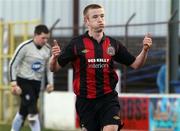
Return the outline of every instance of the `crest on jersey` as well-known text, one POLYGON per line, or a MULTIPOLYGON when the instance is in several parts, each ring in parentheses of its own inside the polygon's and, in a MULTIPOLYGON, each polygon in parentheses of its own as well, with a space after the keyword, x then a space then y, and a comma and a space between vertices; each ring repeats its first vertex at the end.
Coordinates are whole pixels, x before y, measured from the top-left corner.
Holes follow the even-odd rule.
POLYGON ((111 56, 114 56, 115 54, 115 48, 114 47, 110 45, 107 49, 107 54, 111 56))

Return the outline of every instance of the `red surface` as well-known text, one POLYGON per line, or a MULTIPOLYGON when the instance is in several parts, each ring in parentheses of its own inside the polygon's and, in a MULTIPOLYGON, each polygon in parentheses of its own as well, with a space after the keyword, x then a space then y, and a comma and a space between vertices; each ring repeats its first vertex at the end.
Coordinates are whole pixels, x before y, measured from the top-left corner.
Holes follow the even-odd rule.
POLYGON ((124 123, 125 124, 123 129, 136 130, 146 130, 148 131, 149 127, 149 113, 148 109, 149 103, 149 98, 130 97, 120 97, 119 99, 121 107, 120 116, 124 123))

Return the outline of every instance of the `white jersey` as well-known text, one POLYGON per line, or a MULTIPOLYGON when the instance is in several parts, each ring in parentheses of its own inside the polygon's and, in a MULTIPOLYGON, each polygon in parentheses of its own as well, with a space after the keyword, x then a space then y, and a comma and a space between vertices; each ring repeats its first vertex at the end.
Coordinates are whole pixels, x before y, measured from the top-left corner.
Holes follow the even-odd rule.
POLYGON ((16 78, 19 77, 29 80, 33 80, 42 81, 42 79, 45 74, 46 73, 48 81, 49 84, 53 84, 53 74, 49 69, 50 48, 51 47, 47 44, 46 44, 41 48, 39 50, 31 38, 31 40, 30 40, 28 40, 22 43, 17 47, 13 56, 11 60, 9 65, 10 71, 10 80, 12 81, 16 81, 16 78))

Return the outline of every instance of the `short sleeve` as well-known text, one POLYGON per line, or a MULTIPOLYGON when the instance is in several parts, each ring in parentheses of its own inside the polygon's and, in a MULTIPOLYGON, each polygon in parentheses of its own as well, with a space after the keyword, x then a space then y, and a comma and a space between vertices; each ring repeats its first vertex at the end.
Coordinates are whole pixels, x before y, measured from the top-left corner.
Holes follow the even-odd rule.
POLYGON ((116 40, 116 53, 114 57, 114 60, 119 63, 124 64, 128 66, 132 64, 135 60, 135 57, 129 52, 125 46, 123 46, 123 44, 119 41, 116 40))

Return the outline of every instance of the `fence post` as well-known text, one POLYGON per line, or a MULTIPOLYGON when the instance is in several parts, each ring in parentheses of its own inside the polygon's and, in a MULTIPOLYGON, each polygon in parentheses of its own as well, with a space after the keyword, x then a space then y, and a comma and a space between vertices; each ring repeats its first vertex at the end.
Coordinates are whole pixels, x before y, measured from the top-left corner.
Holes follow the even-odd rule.
MULTIPOLYGON (((137 13, 133 13, 129 18, 126 23, 125 26, 125 34, 124 41, 127 48, 128 48, 128 28, 129 24, 135 16, 136 14, 137 13)), ((122 84, 123 82, 122 87, 122 92, 126 92, 127 91, 126 84, 126 78, 127 80, 126 76, 127 78, 126 66, 123 65, 123 80, 122 84)))
POLYGON ((173 93, 174 91, 172 87, 171 86, 170 82, 173 80, 177 80, 177 68, 178 70, 177 66, 178 64, 177 55, 178 51, 176 50, 179 49, 175 46, 177 46, 178 43, 179 45, 177 38, 178 40, 178 19, 176 24, 176 18, 174 18, 179 16, 177 16, 178 14, 178 10, 175 10, 172 14, 172 15, 168 21, 168 31, 167 42, 167 46, 166 50, 167 48, 166 59, 166 63, 167 67, 166 68, 167 72, 166 70, 166 86, 165 93, 173 93), (174 67, 175 66, 177 67, 174 67))
POLYGON ((2 121, 3 117, 3 107, 2 109, 3 105, 2 98, 3 97, 2 94, 2 85, 1 87, 2 83, 2 46, 3 36, 2 38, 3 34, 3 25, 4 25, 2 21, 0 19, 0 108, 1 106, 0 111, 0 121, 2 121))

